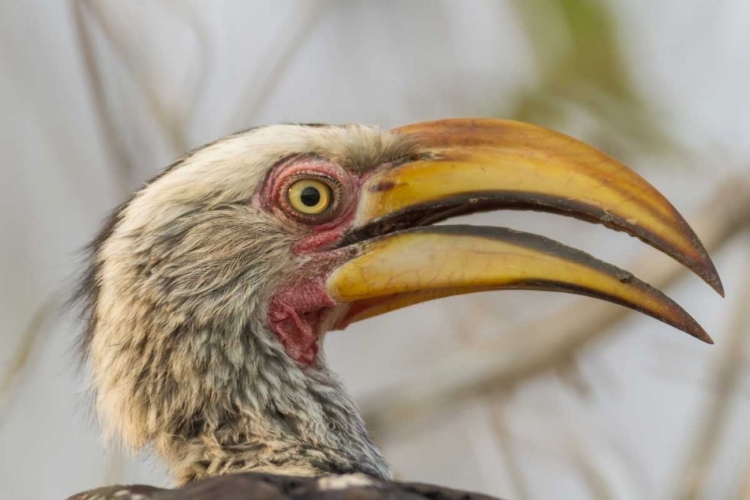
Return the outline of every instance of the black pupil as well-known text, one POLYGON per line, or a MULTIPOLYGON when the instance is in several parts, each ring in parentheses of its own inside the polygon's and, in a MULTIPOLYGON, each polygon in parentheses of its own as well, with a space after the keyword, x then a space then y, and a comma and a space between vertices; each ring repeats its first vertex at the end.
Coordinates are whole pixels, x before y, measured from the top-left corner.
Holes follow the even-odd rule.
POLYGON ((320 202, 321 198, 321 194, 318 188, 310 186, 306 186, 301 192, 300 199, 303 204, 308 207, 314 207, 320 202))

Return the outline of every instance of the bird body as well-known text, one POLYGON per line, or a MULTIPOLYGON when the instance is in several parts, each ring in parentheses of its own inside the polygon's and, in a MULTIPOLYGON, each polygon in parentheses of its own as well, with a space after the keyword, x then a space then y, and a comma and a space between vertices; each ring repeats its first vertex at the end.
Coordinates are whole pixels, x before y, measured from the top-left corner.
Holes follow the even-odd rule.
POLYGON ((275 498, 319 496, 406 498, 428 494, 390 483, 391 471, 370 437, 354 402, 326 364, 320 345, 327 332, 400 307, 457 293, 514 288, 564 291, 597 297, 637 309, 706 341, 711 341, 696 322, 674 302, 628 273, 545 238, 506 229, 429 225, 455 215, 500 208, 543 210, 577 217, 630 233, 679 260, 721 291, 718 275, 696 236, 675 209, 651 186, 619 162, 572 138, 532 125, 489 119, 461 119, 422 123, 388 131, 366 126, 274 125, 236 134, 187 154, 145 186, 117 210, 92 245, 90 263, 79 293, 88 326, 81 339, 81 352, 90 365, 97 410, 107 434, 134 451, 148 446, 167 464, 179 488, 171 493, 141 486, 119 495, 118 489, 96 490, 78 498, 253 498, 275 498), (206 497, 200 485, 223 493, 206 497), (228 475, 225 483, 206 477, 228 475))
POLYGON ((476 493, 470 493, 432 485, 386 481, 361 474, 352 474, 314 478, 308 477, 295 477, 248 472, 204 479, 173 490, 140 485, 130 486, 117 485, 78 494, 67 500, 107 500, 111 498, 119 500, 298 500, 308 499, 355 500, 379 500, 388 499, 411 500, 493 500, 492 497, 476 493))

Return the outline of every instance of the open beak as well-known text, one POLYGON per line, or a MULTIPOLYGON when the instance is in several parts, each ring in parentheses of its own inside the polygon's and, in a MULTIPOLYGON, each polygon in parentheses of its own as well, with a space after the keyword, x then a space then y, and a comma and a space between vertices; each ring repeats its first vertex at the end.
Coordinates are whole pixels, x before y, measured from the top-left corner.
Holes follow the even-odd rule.
POLYGON ((330 274, 326 283, 331 299, 351 305, 337 327, 398 308, 436 298, 479 291, 513 289, 561 291, 596 297, 640 311, 710 343, 710 337, 683 309, 666 296, 630 274, 589 255, 543 237, 502 228, 467 226, 424 226, 458 215, 497 209, 521 209, 551 212, 594 222, 635 236, 684 264, 723 296, 722 284, 714 266, 698 238, 674 207, 652 186, 626 166, 594 148, 563 134, 525 123, 490 119, 451 119, 414 124, 392 130, 414 144, 416 153, 407 161, 378 170, 363 185, 352 231, 343 240, 353 255, 330 274))

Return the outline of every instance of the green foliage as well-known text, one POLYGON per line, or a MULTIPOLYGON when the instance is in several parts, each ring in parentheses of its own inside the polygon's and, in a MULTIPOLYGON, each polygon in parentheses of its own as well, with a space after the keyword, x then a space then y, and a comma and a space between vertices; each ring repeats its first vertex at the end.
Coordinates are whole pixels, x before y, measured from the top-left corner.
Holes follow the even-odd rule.
POLYGON ((565 129, 573 126, 573 120, 577 118, 577 132, 583 122, 587 139, 616 155, 626 156, 634 151, 662 152, 677 147, 661 127, 655 114, 634 83, 628 63, 624 57, 610 5, 603 0, 515 0, 515 4, 528 34, 539 70, 538 85, 530 89, 521 96, 512 115, 517 119, 565 129))

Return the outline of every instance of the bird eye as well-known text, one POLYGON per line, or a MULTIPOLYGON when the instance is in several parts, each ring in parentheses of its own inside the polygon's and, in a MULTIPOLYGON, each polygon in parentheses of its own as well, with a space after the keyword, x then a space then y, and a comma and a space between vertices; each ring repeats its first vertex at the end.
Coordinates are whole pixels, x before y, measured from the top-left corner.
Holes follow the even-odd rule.
POLYGON ((325 212, 333 203, 333 195, 331 187, 323 181, 315 179, 303 179, 295 182, 289 187, 288 194, 288 201, 292 208, 301 214, 306 215, 319 215, 325 212))

